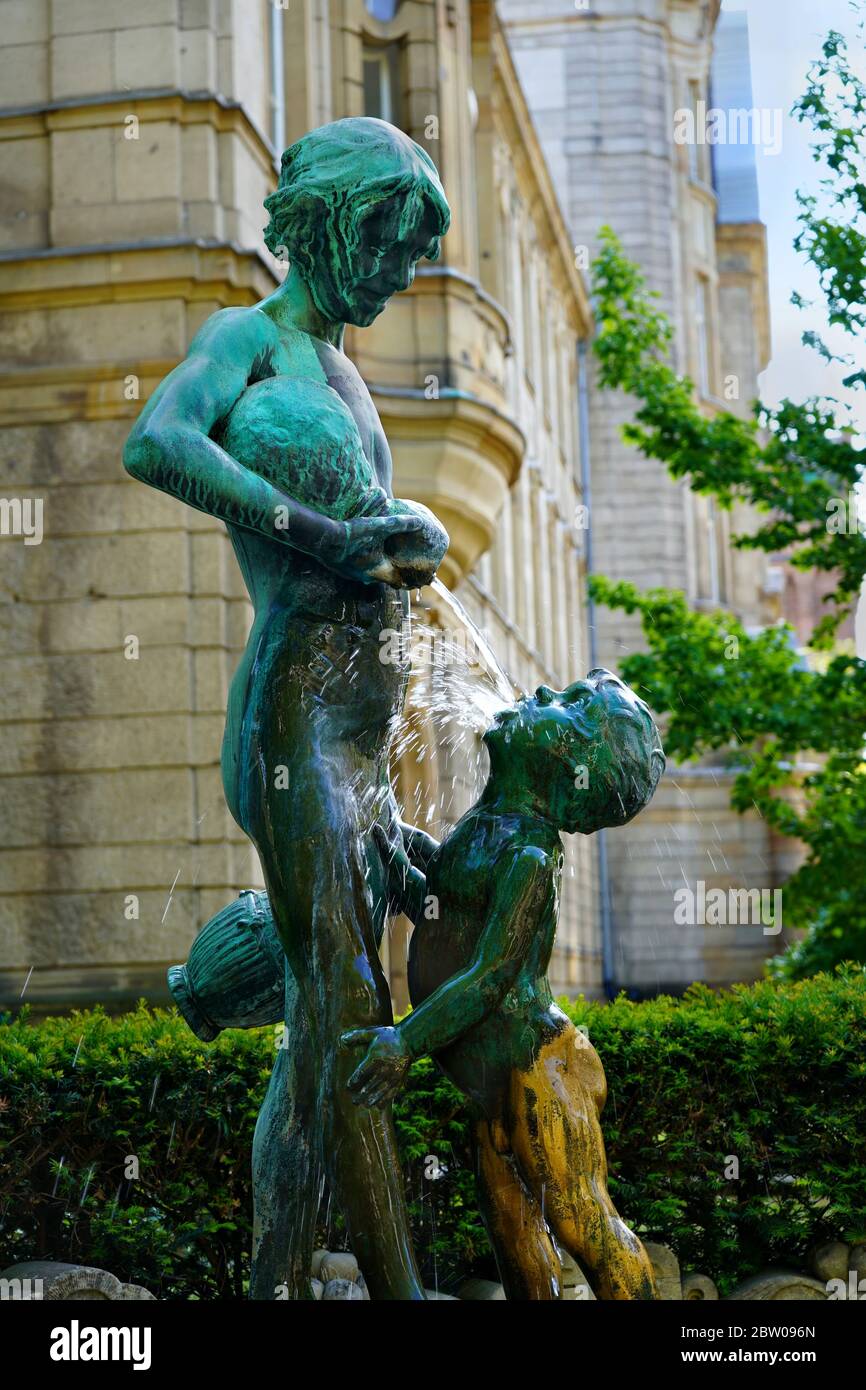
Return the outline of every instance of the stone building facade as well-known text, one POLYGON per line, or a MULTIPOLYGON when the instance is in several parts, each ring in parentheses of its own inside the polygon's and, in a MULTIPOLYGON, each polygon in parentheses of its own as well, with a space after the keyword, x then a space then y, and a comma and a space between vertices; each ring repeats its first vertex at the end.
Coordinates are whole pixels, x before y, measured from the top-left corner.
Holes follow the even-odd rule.
MULTIPOLYGON (((346 114, 384 114, 425 145, 439 166, 456 215, 440 263, 420 267, 415 286, 347 346, 370 384, 395 456, 395 490, 433 506, 453 537, 443 574, 520 686, 565 682, 588 668, 583 531, 573 523, 582 498, 576 375, 579 344, 591 331, 586 291, 493 4, 423 0, 306 0, 290 8, 262 0, 154 0, 144 8, 108 0, 3 0, 0 172, 5 191, 0 229, 0 395, 5 500, 41 507, 45 537, 35 545, 13 530, 2 538, 3 763, 0 918, 0 1003, 54 1008, 101 998, 118 1007, 141 995, 164 997, 165 967, 184 958, 197 929, 239 889, 261 881, 254 855, 223 805, 219 753, 227 689, 250 623, 248 602, 224 530, 209 518, 131 481, 119 462, 129 425, 154 386, 181 357, 206 317, 225 304, 252 304, 275 287, 282 270, 264 248, 262 200, 275 183, 280 149, 308 128, 346 114)), ((601 988, 601 949, 594 845, 572 845, 553 981, 556 989, 601 988)), ((422 762, 407 752, 395 772, 408 806, 425 790, 435 830, 454 818, 469 794, 464 757, 434 727, 422 762)), ((419 604, 440 627, 463 622, 445 595, 424 594, 419 604)), ((387 946, 397 1002, 404 1002, 404 951, 399 931, 387 946)))
MULTIPOLYGON (((751 106, 747 36, 739 16, 719 17, 719 0, 593 0, 592 5, 563 0, 503 0, 500 6, 520 77, 575 245, 593 255, 601 225, 614 227, 628 255, 639 262, 674 326, 673 362, 694 381, 703 408, 748 411, 769 352, 765 230, 759 219, 753 149, 737 145, 678 144, 674 136, 679 111, 751 106)), ((604 958, 608 983, 638 993, 680 989, 696 978, 716 985, 754 977, 778 942, 756 925, 717 927, 674 925, 674 891, 680 887, 771 888, 780 881, 780 851, 760 818, 735 815, 728 806, 731 771, 710 763, 670 769, 649 808, 630 826, 608 837, 610 919, 604 958)), ((730 533, 750 526, 748 515, 721 513, 622 441, 620 431, 632 408, 626 397, 598 391, 590 388, 591 519, 594 570, 639 586, 681 588, 695 606, 732 608, 747 626, 756 627, 779 617, 778 583, 761 554, 732 550, 730 533)), ((612 667, 641 641, 639 627, 622 615, 597 612, 599 658, 612 667)))
MULTIPOLYGON (((730 522, 620 442, 630 405, 594 387, 587 288, 578 265, 607 221, 648 273, 676 327, 676 362, 696 380, 705 409, 747 408, 769 349, 764 241, 747 154, 673 142, 674 112, 706 98, 740 103, 747 56, 742 30, 720 21, 713 0, 522 0, 291 0, 154 0, 144 8, 109 0, 1 0, 0 412, 5 501, 42 507, 44 539, 36 546, 4 524, 2 543, 2 825, 0 829, 0 1004, 29 1000, 38 1008, 163 996, 165 966, 184 957, 196 930, 240 888, 261 882, 256 857, 225 809, 218 771, 226 692, 248 630, 250 609, 227 538, 218 523, 126 478, 119 459, 133 417, 212 311, 267 295, 284 272, 262 245, 263 199, 276 180, 280 150, 309 128, 344 115, 377 114, 403 127, 435 158, 455 213, 440 262, 425 266, 371 329, 348 333, 347 348, 368 381, 395 455, 395 491, 433 507, 453 538, 441 576, 519 689, 571 681, 597 660, 614 668, 640 635, 617 615, 586 613, 587 543, 596 572, 684 589, 696 604, 731 606, 753 626, 777 617, 779 600, 761 558, 730 549, 730 522)), ((732 815, 725 768, 671 769, 649 810, 623 832, 570 844, 553 978, 555 991, 680 988, 696 977, 717 983, 754 976, 772 945, 757 929, 675 928, 672 895, 678 885, 771 887, 790 858, 758 821, 732 815)), ((395 775, 408 815, 441 832, 462 812, 482 768, 476 737, 416 704, 395 775)), ((426 591, 413 600, 421 626, 466 636, 465 619, 446 594, 426 591)), ((384 947, 397 1005, 404 1005, 406 924, 396 924, 384 947)))

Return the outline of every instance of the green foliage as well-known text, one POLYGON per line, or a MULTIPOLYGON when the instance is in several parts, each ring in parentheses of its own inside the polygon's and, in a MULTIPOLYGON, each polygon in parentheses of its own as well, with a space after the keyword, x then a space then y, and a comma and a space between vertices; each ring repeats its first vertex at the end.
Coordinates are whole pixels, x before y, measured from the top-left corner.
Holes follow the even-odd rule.
MULTIPOLYGON (((827 598, 832 608, 813 633, 811 645, 825 648, 856 600, 866 569, 866 537, 861 528, 834 524, 861 476, 863 455, 844 434, 847 423, 829 403, 784 401, 773 411, 757 403, 746 420, 724 410, 706 414, 696 403, 692 381, 675 373, 668 358, 673 331, 639 269, 624 257, 617 236, 606 226, 600 233, 600 253, 591 267, 597 325, 595 345, 602 386, 626 390, 637 398, 636 414, 623 433, 645 456, 665 463, 673 478, 687 478, 692 490, 713 496, 723 509, 744 501, 769 518, 761 526, 736 536, 734 545, 771 552, 787 550, 793 566, 834 574, 837 589, 827 598)), ((852 67, 844 37, 833 30, 809 72, 806 90, 793 113, 815 133, 812 156, 823 172, 819 195, 799 193, 799 232, 794 245, 816 269, 825 298, 828 321, 857 339, 858 358, 837 358, 813 329, 802 337, 827 360, 847 361, 858 368, 845 379, 845 386, 866 386, 866 372, 860 365, 866 305, 866 85, 852 67)), ((808 303, 795 293, 794 302, 805 309, 808 303)), ((863 15, 862 0, 852 7, 863 15)))
POLYGON ((839 521, 862 471, 862 455, 842 433, 833 410, 814 399, 798 405, 786 399, 775 411, 756 405, 751 416, 744 419, 723 410, 707 415, 697 404, 692 381, 676 373, 667 356, 673 330, 637 266, 628 260, 611 228, 601 228, 601 249, 592 267, 597 327, 594 347, 600 366, 600 385, 629 392, 637 401, 634 420, 624 426, 623 436, 647 457, 663 462, 674 479, 686 478, 694 491, 712 496, 726 510, 741 501, 768 517, 760 526, 735 536, 736 547, 773 553, 787 549, 793 566, 833 573, 837 586, 829 598, 834 606, 814 632, 811 645, 826 647, 840 622, 853 609, 866 569, 866 535, 839 521))
MULTIPOLYGON (((845 653, 810 671, 793 653, 793 632, 783 627, 750 636, 732 614, 692 614, 680 593, 658 590, 641 595, 633 586, 597 579, 592 583, 596 601, 640 616, 649 651, 623 660, 623 673, 660 712, 671 715, 664 739, 668 753, 683 761, 726 749, 739 767, 731 802, 740 812, 755 807, 780 832, 803 840, 807 860, 784 888, 785 923, 807 929, 806 938, 773 962, 772 970, 796 979, 848 959, 866 962, 866 777, 863 760, 866 665, 845 653)), ((774 411, 755 403, 748 419, 698 405, 691 381, 678 375, 668 359, 673 330, 638 268, 625 257, 613 231, 604 227, 593 273, 597 326, 595 345, 602 386, 628 391, 636 402, 634 419, 622 429, 629 443, 726 509, 746 503, 762 521, 733 539, 737 547, 785 553, 792 565, 833 575, 830 610, 817 624, 809 642, 816 653, 830 649, 840 622, 855 606, 866 572, 866 535, 860 525, 855 491, 861 479, 863 453, 854 447, 830 403, 785 401, 774 411)), ((796 244, 817 270, 831 324, 857 337, 866 325, 866 87, 851 67, 844 39, 831 32, 794 113, 815 132, 813 156, 826 173, 819 185, 821 198, 800 194, 800 229, 796 244)), ((803 336, 827 360, 834 356, 814 331, 803 336)), ((859 369, 845 379, 848 386, 866 386, 866 373, 859 369)))
MULTIPOLYGON (((857 336, 866 326, 866 85, 851 67, 846 40, 835 30, 826 39, 819 59, 810 67, 806 91, 793 108, 798 120, 810 126, 817 137, 813 145, 813 158, 824 167, 825 175, 820 182, 822 206, 814 195, 799 194, 800 230, 794 245, 815 265, 826 301, 829 323, 857 336)), ((816 347, 827 360, 844 360, 855 365, 852 358, 840 358, 830 352, 817 334, 804 334, 804 341, 816 347)), ((844 380, 846 386, 866 387, 866 371, 859 367, 844 380)), ((796 295, 793 302, 804 308, 802 299, 796 295)), ((864 35, 862 18, 857 28, 864 35)))
POLYGON ((809 1245, 829 1238, 860 1239, 866 1222, 866 1140, 862 1128, 866 1112, 866 977, 860 969, 781 986, 768 982, 717 993, 697 984, 680 1000, 663 997, 637 1005, 621 998, 608 1007, 580 1002, 571 1009, 576 1022, 586 1024, 608 1075, 609 1097, 603 1119, 612 1179, 611 1191, 618 1208, 644 1237, 673 1245, 683 1267, 710 1274, 726 1293, 741 1279, 770 1264, 803 1267, 809 1245), (725 1177, 728 1155, 739 1159, 739 1177, 725 1177))
POLYGON ((847 653, 837 654, 820 670, 807 669, 792 646, 790 629, 776 626, 751 636, 732 614, 694 612, 681 593, 660 589, 640 592, 634 585, 594 577, 590 584, 595 601, 640 617, 648 650, 624 657, 621 672, 659 714, 667 714, 664 741, 667 754, 680 761, 701 757, 714 750, 728 750, 736 769, 731 802, 741 812, 755 808, 779 833, 800 839, 806 850, 804 862, 783 888, 784 923, 787 927, 808 929, 809 936, 774 963, 774 969, 796 978, 847 960, 866 961, 866 768, 863 761, 864 711, 866 707, 866 663, 847 653), (809 750, 810 765, 798 772, 804 750, 809 750))
MULTIPOLYGON (((726 1287, 771 1262, 801 1263, 809 1243, 830 1237, 863 1238, 866 1204, 866 976, 851 970, 794 984, 762 983, 720 994, 696 987, 682 1000, 564 1004, 577 1023, 586 1025, 608 1073, 609 1097, 604 1122, 615 1200, 626 1219, 645 1236, 674 1245, 685 1267, 709 1273, 726 1287), (724 1178, 727 1154, 739 1157, 740 1179, 724 1178)), ((88 1261, 172 1299, 242 1298, 248 1273, 251 1219, 249 1160, 254 1122, 273 1058, 272 1030, 232 1031, 208 1046, 196 1040, 177 1014, 141 1008, 112 1019, 97 1010, 33 1024, 24 1016, 0 1026, 0 1267, 30 1257, 88 1261), (138 1177, 125 1178, 130 1154, 138 1158, 138 1177)), ((447 1288, 469 1273, 493 1274, 492 1260, 476 1207, 463 1100, 427 1058, 416 1063, 395 1109, 416 1245, 427 1283, 447 1288)), ((334 1224, 319 1237, 340 1244, 334 1224)))
POLYGON ((242 1266, 249 1247, 249 1143, 269 1072, 267 1040, 250 1031, 224 1035, 209 1047, 197 1040, 179 1016, 140 1009, 135 1013, 109 1019, 100 1010, 47 1019, 34 1028, 22 1019, 0 1029, 0 1091, 8 1107, 0 1117, 0 1190, 4 1213, 0 1260, 5 1264, 30 1252, 33 1256, 84 1260, 174 1297, 242 1296, 242 1266), (138 1159, 139 1179, 127 1181, 124 1174, 128 1156, 138 1159))
MULTIPOLYGON (((177 1013, 141 1007, 134 1013, 110 1018, 98 1009, 30 1024, 25 1015, 0 1027, 0 1268, 25 1257, 85 1260, 170 1298, 241 1298, 248 1275, 252 1214, 250 1154, 254 1124, 267 1084, 275 1046, 274 1030, 232 1030, 208 1045, 197 1040, 177 1013), (137 1158, 138 1177, 127 1180, 129 1156, 137 1158)), ((460 1097, 428 1059, 414 1066, 411 1088, 396 1106, 397 1127, 405 1162, 413 1225, 427 1276, 445 1286, 457 1265, 469 1266, 487 1246, 475 1208, 460 1097), (428 1155, 448 1171, 433 1182, 428 1155)), ((320 1230, 320 1241, 342 1246, 338 1220, 320 1230)))
POLYGON ((437 1287, 448 1293, 473 1270, 496 1278, 495 1264, 477 1208, 464 1099, 430 1058, 421 1058, 412 1065, 407 1085, 394 1102, 394 1115, 406 1186, 415 1247, 427 1287, 437 1287))

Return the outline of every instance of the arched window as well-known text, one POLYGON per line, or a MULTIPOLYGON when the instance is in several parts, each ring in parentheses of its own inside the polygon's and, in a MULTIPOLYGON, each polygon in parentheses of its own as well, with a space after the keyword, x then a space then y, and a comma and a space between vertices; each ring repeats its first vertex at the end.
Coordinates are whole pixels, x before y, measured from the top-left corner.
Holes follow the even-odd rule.
POLYGON ((371 16, 380 21, 387 22, 393 19, 396 13, 400 0, 365 0, 365 5, 371 16))
POLYGON ((401 66, 401 55, 399 42, 383 44, 364 43, 363 55, 364 115, 377 117, 397 126, 403 126, 401 66))

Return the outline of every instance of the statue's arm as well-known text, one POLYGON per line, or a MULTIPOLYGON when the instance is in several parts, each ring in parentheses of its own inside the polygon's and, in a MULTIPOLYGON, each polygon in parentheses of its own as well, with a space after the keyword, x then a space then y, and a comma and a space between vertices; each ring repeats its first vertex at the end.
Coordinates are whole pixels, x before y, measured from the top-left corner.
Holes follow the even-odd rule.
POLYGON ((410 863, 413 867, 426 876, 430 860, 439 847, 439 842, 422 829, 400 822, 400 828, 406 853, 410 863))
POLYGON ((257 532, 311 554, 327 553, 339 543, 340 525, 302 505, 237 462, 209 436, 219 420, 225 418, 248 384, 250 367, 262 339, 243 310, 215 314, 198 333, 185 360, 164 379, 146 405, 129 436, 124 452, 124 466, 133 476, 225 522, 257 532))
POLYGON ((492 1012, 516 980, 543 915, 548 910, 554 889, 553 864, 544 851, 525 847, 512 855, 506 867, 501 859, 497 862, 495 887, 485 926, 470 966, 444 982, 396 1027, 412 1059, 445 1049, 492 1012))
POLYGON ((388 889, 389 911, 404 913, 414 924, 421 917, 427 892, 426 879, 430 860, 439 846, 435 839, 420 829, 398 821, 395 827, 400 835, 390 839, 381 825, 374 825, 372 834, 386 872, 388 889))
POLYGON ((304 505, 236 461, 210 437, 217 423, 226 417, 248 384, 252 363, 264 344, 255 317, 245 310, 225 310, 211 317, 193 341, 187 358, 164 379, 146 405, 127 440, 122 461, 131 475, 229 524, 252 530, 310 555, 346 577, 368 583, 377 578, 399 586, 399 577, 383 559, 382 548, 388 536, 422 527, 420 519, 388 517, 366 518, 350 523, 333 520, 304 505))
POLYGON ((414 1058, 442 1051, 491 1014, 515 981, 544 914, 551 909, 554 899, 554 877, 552 860, 540 850, 525 847, 513 853, 506 862, 502 858, 494 865, 495 887, 484 928, 470 966, 448 979, 396 1026, 357 1028, 340 1036, 344 1048, 367 1047, 367 1053, 346 1084, 356 1104, 381 1107, 398 1091, 414 1058))

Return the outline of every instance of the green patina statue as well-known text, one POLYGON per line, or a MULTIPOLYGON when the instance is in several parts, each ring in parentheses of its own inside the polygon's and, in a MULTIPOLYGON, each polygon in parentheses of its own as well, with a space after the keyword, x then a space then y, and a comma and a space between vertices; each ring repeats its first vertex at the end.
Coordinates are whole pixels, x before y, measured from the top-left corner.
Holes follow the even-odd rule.
POLYGON ((252 1149, 256 1222, 251 1297, 309 1298, 314 1227, 324 1180, 345 1221, 373 1299, 424 1299, 409 1233, 390 1105, 412 1058, 430 1052, 470 1099, 482 1206, 509 1298, 545 1300, 558 1296, 559 1262, 552 1235, 582 1262, 601 1297, 654 1297, 647 1255, 609 1203, 599 1121, 606 1086, 598 1056, 553 1003, 546 975, 556 927, 561 834, 625 823, 649 800, 665 760, 647 708, 610 673, 596 672, 559 695, 546 689, 502 712, 486 736, 492 774, 482 797, 441 845, 398 821, 387 761, 408 675, 406 661, 380 661, 380 636, 405 626, 409 589, 433 578, 448 538, 428 510, 392 497, 390 453, 368 390, 342 350, 344 324, 371 324, 394 292, 409 286, 419 257, 436 258, 450 215, 434 164, 408 137, 383 122, 358 118, 312 131, 284 154, 265 239, 274 252, 284 247, 291 267, 281 288, 254 308, 224 310, 205 323, 184 362, 157 388, 130 436, 123 460, 131 474, 225 521, 255 609, 248 645, 232 683, 222 755, 223 782, 229 808, 260 854, 267 892, 245 894, 201 930, 187 964, 170 971, 171 990, 198 1036, 212 1039, 221 1027, 286 1022, 252 1149), (396 1027, 377 950, 388 911, 405 910, 416 922, 409 967, 413 1013, 396 1027), (434 921, 418 908, 432 893, 439 905, 434 921))
MULTIPOLYGON (((559 694, 545 687, 499 714, 484 738, 490 755, 490 777, 480 798, 440 845, 423 831, 405 826, 373 830, 388 871, 388 910, 406 912, 415 924, 408 962, 413 1012, 398 1024, 348 1030, 341 1041, 349 1053, 363 1045, 368 1052, 346 1084, 360 1108, 388 1107, 414 1059, 429 1053, 469 1099, 480 1203, 508 1299, 546 1301, 560 1297, 561 1267, 554 1239, 580 1263, 600 1299, 654 1299, 657 1295, 647 1252, 615 1211, 606 1188, 606 1160, 599 1119, 607 1093, 602 1063, 589 1041, 553 1002, 547 974, 557 923, 562 833, 585 833, 625 824, 649 802, 666 761, 648 708, 612 673, 597 669, 559 694)), ((200 932, 187 966, 177 968, 174 993, 196 1033, 211 1038, 223 1027, 271 1023, 283 1016, 283 975, 274 954, 268 895, 248 893, 246 903, 227 908, 200 932)), ((285 1168, 278 1156, 292 1144, 294 1116, 284 1091, 276 1090, 267 1129, 273 1162, 264 1169, 256 1202, 268 1202, 266 1184, 285 1168)), ((271 1250, 270 1278, 279 1267, 279 1251, 271 1250)))
MULTIPOLYGON (((284 1013, 291 1046, 280 1051, 256 1135, 257 1256, 251 1295, 271 1299, 279 1283, 293 1296, 309 1296, 309 1263, 323 1167, 374 1299, 422 1299, 424 1294, 412 1252, 390 1110, 355 1106, 346 1085, 353 1062, 338 1043, 346 1029, 392 1023, 391 1001, 377 951, 386 912, 386 871, 370 831, 377 825, 390 843, 400 836, 388 773, 388 751, 405 692, 406 666, 379 661, 381 632, 401 628, 408 610, 407 589, 431 580, 447 548, 448 536, 425 508, 393 499, 391 454, 369 392, 342 348, 345 324, 370 325, 394 293, 410 286, 419 257, 436 258, 451 216, 435 167, 423 149, 382 121, 352 118, 312 131, 284 153, 278 188, 265 202, 271 218, 264 239, 275 254, 284 248, 290 267, 282 286, 255 307, 220 310, 199 331, 184 362, 159 385, 130 434, 123 460, 130 474, 225 522, 254 607, 254 623, 230 692, 222 759, 223 785, 231 813, 259 852, 276 933, 288 963, 284 1013)), ((237 981, 235 1005, 257 988, 237 981)), ((271 982, 250 1012, 261 1014, 271 982)))
POLYGON ((649 802, 666 761, 647 705, 609 671, 595 670, 562 693, 544 687, 499 715, 484 737, 490 756, 490 777, 480 798, 440 845, 418 830, 388 852, 390 904, 415 922, 409 957, 409 985, 413 1011, 397 1025, 350 1031, 343 1040, 347 1047, 368 1046, 367 1054, 347 1084, 361 1106, 385 1105, 399 1088, 413 1059, 430 1053, 469 1100, 480 1203, 508 1299, 546 1301, 560 1297, 560 1261, 550 1233, 581 1265, 601 1299, 657 1298, 651 1265, 639 1240, 618 1216, 607 1192, 605 1151, 598 1119, 607 1094, 603 1067, 591 1043, 553 1002, 547 974, 557 923, 562 835, 625 824, 649 802))

